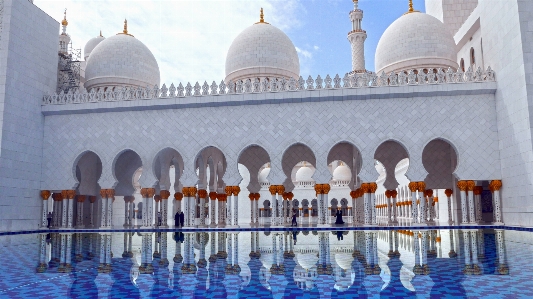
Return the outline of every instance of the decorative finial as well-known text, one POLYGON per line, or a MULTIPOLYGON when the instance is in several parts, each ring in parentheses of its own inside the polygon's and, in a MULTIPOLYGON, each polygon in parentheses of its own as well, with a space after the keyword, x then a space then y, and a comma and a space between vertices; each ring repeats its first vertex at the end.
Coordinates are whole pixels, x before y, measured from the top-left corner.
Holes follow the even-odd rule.
POLYGON ((103 37, 102 32, 100 29, 100 35, 98 36, 103 37))
POLYGON ((357 10, 358 8, 358 0, 353 0, 354 6, 354 10, 357 10))
POLYGON ((123 32, 124 34, 128 34, 127 25, 127 19, 125 19, 124 23, 124 27, 123 32))
POLYGON ((256 24, 262 23, 263 24, 270 24, 264 21, 264 17, 263 8, 261 8, 260 11, 260 18, 259 22, 255 23, 256 24))
POLYGON ((67 10, 65 7, 64 14, 64 18, 61 23, 62 25, 63 26, 67 26, 68 24, 68 20, 67 22, 66 15, 67 10))
POLYGON ((413 1, 411 0, 409 0, 409 7, 408 12, 407 12, 403 15, 416 12, 420 12, 416 10, 415 10, 413 6, 413 1))

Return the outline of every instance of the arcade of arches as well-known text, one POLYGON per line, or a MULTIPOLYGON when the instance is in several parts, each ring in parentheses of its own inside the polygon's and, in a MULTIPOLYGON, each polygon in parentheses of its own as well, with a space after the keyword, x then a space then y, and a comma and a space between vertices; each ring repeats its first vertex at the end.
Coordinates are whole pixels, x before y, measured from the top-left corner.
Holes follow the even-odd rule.
POLYGON ((239 172, 243 179, 239 185, 226 185, 223 179, 227 164, 223 151, 213 146, 205 147, 192 162, 183 160, 179 152, 171 148, 162 149, 154 158, 153 169, 144 169, 141 157, 134 150, 124 150, 117 155, 112 165, 103 165, 98 155, 91 151, 82 152, 72 166, 77 183, 72 190, 42 190, 43 203, 41 226, 63 228, 110 228, 122 225, 126 227, 168 227, 173 225, 175 214, 183 212, 184 227, 223 227, 248 223, 252 226, 281 226, 290 225, 292 217, 296 217, 300 225, 325 225, 333 223, 337 212, 341 210, 343 221, 351 225, 420 225, 437 223, 458 224, 503 223, 500 198, 501 180, 475 180, 468 178, 457 178, 454 172, 459 162, 459 157, 453 145, 442 139, 434 139, 425 146, 422 153, 422 163, 427 174, 423 182, 408 180, 409 152, 400 142, 393 140, 384 141, 374 152, 375 181, 362 182, 359 178, 363 163, 360 151, 351 143, 341 142, 333 146, 328 154, 326 166, 331 176, 328 182, 316 182, 313 178, 314 173, 324 166, 318 164, 312 149, 305 144, 297 143, 286 149, 282 156, 281 164, 284 180, 269 181, 271 162, 269 153, 259 145, 250 145, 240 153, 238 161, 239 172), (100 186, 98 181, 104 167, 112 167, 116 183, 112 186, 100 186), (190 165, 196 170, 197 182, 191 186, 183 186, 179 179, 190 165), (158 182, 152 186, 141 186, 139 181, 143 171, 153 171, 158 182))

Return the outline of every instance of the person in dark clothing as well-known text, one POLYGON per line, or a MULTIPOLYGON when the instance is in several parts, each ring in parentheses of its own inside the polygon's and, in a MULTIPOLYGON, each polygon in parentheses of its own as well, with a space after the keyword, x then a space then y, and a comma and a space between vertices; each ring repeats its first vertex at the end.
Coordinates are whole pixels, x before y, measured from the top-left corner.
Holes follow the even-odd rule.
POLYGON ((50 228, 51 224, 52 217, 52 213, 50 212, 48 212, 47 217, 47 227, 50 228))
POLYGON ((291 226, 297 226, 296 216, 296 212, 294 208, 293 210, 292 217, 292 222, 291 226))
POLYGON ((180 214, 180 226, 183 227, 184 225, 184 215, 183 210, 180 214))
POLYGON ((338 241, 343 240, 343 235, 342 231, 337 231, 336 233, 338 241))
POLYGON ((297 231, 293 231, 292 233, 293 237, 294 245, 296 245, 297 239, 297 233, 298 233, 297 231))
POLYGON ((344 224, 344 222, 342 218, 342 212, 339 208, 336 213, 336 219, 335 224, 344 224))
POLYGON ((181 219, 179 211, 178 213, 177 211, 175 216, 174 214, 174 227, 179 227, 181 222, 181 220, 179 219, 181 219))

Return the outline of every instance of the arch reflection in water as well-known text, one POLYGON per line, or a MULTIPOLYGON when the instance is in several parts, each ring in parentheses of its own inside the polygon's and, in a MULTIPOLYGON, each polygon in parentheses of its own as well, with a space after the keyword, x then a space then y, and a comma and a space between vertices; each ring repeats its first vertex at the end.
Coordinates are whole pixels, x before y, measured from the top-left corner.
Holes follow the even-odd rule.
MULTIPOLYGON (((0 278, 17 288, 0 290, 9 296, 22 297, 30 291, 39 296, 94 296, 115 298, 127 296, 128 298, 181 296, 192 297, 265 298, 311 296, 353 297, 358 296, 406 297, 459 296, 482 295, 483 289, 473 286, 468 276, 479 276, 475 281, 488 281, 501 291, 514 287, 506 285, 510 280, 490 278, 496 275, 523 277, 524 269, 514 274, 512 264, 520 260, 521 265, 529 265, 533 255, 516 255, 511 252, 512 262, 508 263, 506 245, 518 250, 515 240, 526 240, 532 233, 500 230, 374 230, 340 231, 212 232, 186 233, 178 232, 58 233, 0 237, 12 239, 2 250, 4 260, 9 250, 25 257, 37 256, 35 260, 23 259, 10 261, 15 269, 33 264, 34 271, 13 271, 8 274, 0 272, 0 278), (54 288, 36 288, 24 285, 30 282, 46 285, 52 277, 54 281, 54 288), (511 234, 511 241, 506 240, 506 234, 511 234), (29 243, 24 246, 13 245, 25 242, 29 243)), ((518 285, 533 289, 532 283, 518 280, 518 285)), ((528 267, 525 272, 532 275, 533 267, 528 267)))

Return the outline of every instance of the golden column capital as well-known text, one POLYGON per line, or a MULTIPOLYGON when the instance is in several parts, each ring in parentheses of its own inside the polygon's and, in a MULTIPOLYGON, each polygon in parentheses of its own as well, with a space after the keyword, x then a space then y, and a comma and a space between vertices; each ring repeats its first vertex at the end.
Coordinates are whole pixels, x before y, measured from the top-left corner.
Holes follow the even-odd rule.
POLYGON ((283 200, 287 200, 287 194, 285 191, 282 195, 283 200))
POLYGON ((331 189, 331 186, 328 184, 323 184, 323 194, 328 194, 331 189))
POLYGON ((189 197, 195 197, 197 193, 197 188, 195 187, 189 187, 189 197))
POLYGON ((185 197, 189 197, 190 195, 190 191, 189 189, 191 188, 187 187, 183 187, 182 190, 183 196, 185 197))
POLYGON ((450 189, 446 189, 445 192, 445 193, 447 197, 451 197, 451 196, 453 193, 454 192, 450 189))
POLYGON ((227 199, 227 195, 223 193, 219 194, 217 194, 217 197, 219 201, 226 201, 227 199))
POLYGON ((154 201, 159 202, 162 200, 161 196, 159 195, 154 195, 154 201))
POLYGON ((363 183, 362 182, 361 186, 360 190, 361 189, 363 194, 365 193, 369 193, 369 184, 367 183, 363 183))
POLYGON ((255 199, 255 193, 250 193, 249 196, 248 196, 251 201, 254 201, 255 199))
POLYGON ((425 182, 421 181, 420 181, 418 182, 417 183, 417 190, 420 192, 425 192, 425 186, 426 188, 425 182))
POLYGON ((292 200, 294 196, 295 195, 291 192, 288 192, 287 194, 287 198, 290 200, 292 200))
POLYGON ((370 193, 375 193, 378 187, 377 184, 378 183, 372 182, 367 184, 369 184, 369 189, 370 193))
POLYGON ((461 180, 459 182, 458 180, 457 186, 460 190, 461 191, 466 191, 467 189, 467 181, 461 180))
POLYGON ((68 197, 68 191, 70 190, 62 190, 61 193, 62 200, 65 199, 69 198, 68 197))
POLYGON ((96 196, 89 196, 89 200, 91 204, 92 203, 96 202, 96 198, 97 200, 96 196))
POLYGON ((108 198, 110 198, 114 197, 115 193, 115 190, 113 189, 106 189, 106 194, 108 198))
POLYGON ((77 202, 83 203, 85 201, 86 197, 85 195, 78 195, 77 197, 76 195, 77 202))
POLYGON ((483 190, 483 187, 481 186, 475 186, 473 192, 474 190, 474 195, 481 195, 483 190))
POLYGON ((170 192, 167 190, 161 190, 160 193, 161 198, 164 199, 168 199, 170 196, 170 192))
POLYGON ((70 199, 74 199, 76 195, 76 191, 74 190, 67 190, 67 198, 70 199))
POLYGON ((500 190, 502 186, 502 181, 500 180, 492 180, 489 184, 489 188, 492 192, 500 190))
POLYGON ((472 180, 468 180, 467 183, 467 190, 469 191, 473 191, 475 186, 475 182, 472 180))
POLYGON ((176 192, 174 195, 174 199, 178 201, 181 201, 183 198, 184 194, 180 192, 176 192))
POLYGON ((212 200, 216 200, 217 198, 217 193, 215 192, 210 192, 209 194, 209 198, 212 200))
POLYGON ((40 193, 41 198, 44 200, 48 200, 51 195, 51 192, 48 190, 42 190, 40 193))
POLYGON ((233 192, 233 190, 232 186, 226 186, 225 189, 224 189, 227 196, 231 196, 233 192))
POLYGON ((239 194, 241 190, 239 186, 232 186, 232 193, 234 196, 238 196, 238 194, 239 194))
MULTIPOLYGON (((100 192, 100 196, 103 198, 107 198, 107 189, 101 189, 100 192)), ((142 190, 144 189, 141 189, 141 193, 142 195, 142 190)))
POLYGON ((386 190, 385 192, 385 196, 386 198, 390 198, 391 197, 390 192, 390 190, 386 190))
POLYGON ((269 190, 271 194, 271 195, 275 195, 277 191, 276 190, 276 186, 274 185, 270 185, 269 190))
POLYGON ((207 198, 208 195, 207 190, 203 189, 199 190, 198 189, 198 194, 199 198, 205 198, 203 199, 207 198))
POLYGON ((283 185, 276 185, 276 190, 278 194, 284 194, 282 193, 286 190, 285 189, 283 185))
POLYGON ((357 198, 357 192, 356 190, 352 190, 350 193, 351 198, 353 199, 357 198))
POLYGON ((432 189, 428 189, 425 191, 425 195, 429 197, 432 197, 433 195, 433 191, 432 189))
POLYGON ((397 196, 397 191, 395 190, 391 190, 391 193, 390 194, 392 198, 396 198, 397 196))
POLYGON ((418 186, 417 182, 410 182, 408 185, 409 188, 411 192, 416 192, 418 188, 418 186))
POLYGON ((316 195, 323 194, 323 188, 322 184, 315 184, 314 188, 316 193, 316 195))

